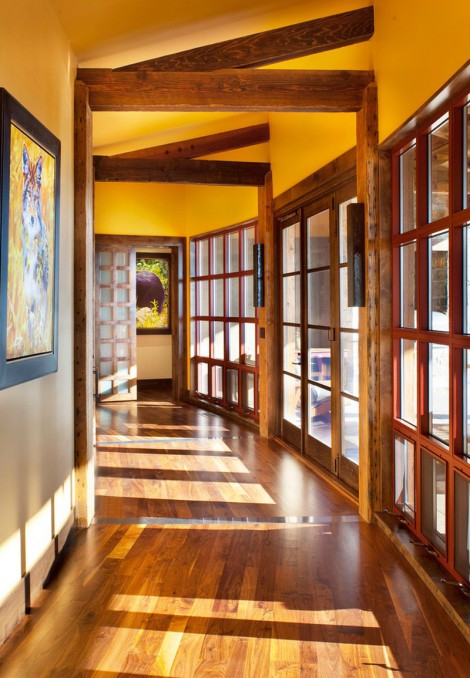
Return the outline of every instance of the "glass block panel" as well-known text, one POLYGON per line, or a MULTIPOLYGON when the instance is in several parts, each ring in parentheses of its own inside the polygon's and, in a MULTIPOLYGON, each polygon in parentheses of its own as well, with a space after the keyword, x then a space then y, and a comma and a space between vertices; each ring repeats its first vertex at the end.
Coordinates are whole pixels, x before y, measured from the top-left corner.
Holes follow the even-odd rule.
POLYGON ((100 307, 100 319, 103 321, 112 321, 112 308, 108 306, 103 306, 105 307, 100 307))
POLYGON ((224 360, 224 322, 212 322, 213 328, 213 358, 220 360, 224 360))
POLYGON ((331 391, 318 386, 309 384, 308 389, 308 429, 309 435, 318 440, 328 447, 331 447, 331 391))
POLYGON ((228 288, 228 294, 229 316, 232 317, 239 317, 239 295, 240 297, 239 288, 239 278, 237 277, 235 278, 230 278, 227 280, 228 288))
POLYGON ((347 205, 358 202, 356 197, 355 197, 347 201, 340 203, 339 208, 339 248, 340 264, 344 264, 347 263, 347 205))
POLYGON ((282 252, 283 266, 282 270, 283 274, 296 272, 300 271, 300 223, 296 223, 284 228, 282 232, 282 252))
POLYGON ((406 232, 416 228, 416 145, 413 145, 400 156, 400 232, 406 232))
POLYGON ((449 331, 449 319, 448 315, 449 307, 449 235, 447 231, 429 238, 429 246, 428 250, 429 262, 429 272, 430 306, 429 329, 439 331, 449 331))
POLYGON ((100 394, 103 396, 109 396, 113 394, 113 382, 108 380, 100 380, 99 389, 100 394))
POLYGON ((394 465, 395 471, 394 494, 394 501, 396 506, 414 522, 415 518, 415 450, 414 443, 396 433, 394 440, 394 465))
POLYGON ((209 321, 199 321, 198 324, 199 338, 197 355, 204 357, 209 357, 210 344, 209 325, 209 321))
POLYGON ((400 393, 400 418, 417 427, 417 342, 412 340, 402 340, 400 342, 400 382, 401 386, 400 393))
POLYGON ((104 360, 100 361, 100 377, 104 377, 111 376, 113 373, 113 365, 112 360, 104 360))
POLYGON ((466 208, 470 206, 470 104, 468 104, 464 109, 464 169, 463 173, 464 181, 464 188, 463 195, 464 193, 463 207, 466 208))
POLYGON ((400 247, 400 321, 401 327, 412 328, 417 328, 416 291, 416 242, 412 242, 404 246, 400 247))
POLYGON ((300 276, 299 274, 283 277, 283 318, 284 322, 300 324, 300 276))
POLYGON ((347 267, 342 267, 340 270, 340 327, 347 329, 358 329, 359 325, 359 309, 356 307, 348 307, 348 282, 347 267))
POLYGON ((118 359, 117 366, 117 376, 119 377, 128 376, 129 374, 130 362, 126 360, 122 361, 118 359))
POLYGON ((119 324, 118 323, 115 327, 115 338, 119 340, 120 339, 129 339, 130 329, 129 325, 119 324))
POLYGON ((308 378, 319 383, 330 386, 331 384, 331 351, 328 330, 308 329, 308 378))
POLYGON ((341 455, 358 466, 359 463, 359 402, 343 396, 341 398, 341 455))
POLYGON ((300 327, 288 326, 284 326, 283 333, 283 370, 295 375, 300 376, 301 372, 301 338, 300 327))
POLYGON ((105 266, 109 266, 113 265, 112 252, 106 251, 100 251, 99 256, 99 261, 100 265, 105 266))
POLYGON ((255 317, 255 309, 253 305, 253 278, 251 274, 243 276, 242 281, 243 286, 244 302, 243 316, 252 318, 255 317))
POLYGON ((129 266, 129 253, 127 252, 117 252, 115 258, 115 266, 129 266))
POLYGON ((212 316, 223 317, 224 315, 224 279, 215 279, 211 281, 212 289, 212 316))
POLYGON ((429 344, 429 433, 433 436, 446 444, 449 444, 449 347, 437 344, 429 344))
POLYGON ((242 326, 244 345, 244 358, 245 364, 253 366, 256 364, 257 345, 256 340, 256 325, 253 323, 244 323, 242 326))
POLYGON ((112 303, 113 299, 113 289, 111 288, 101 288, 100 291, 100 301, 102 304, 105 303, 112 303))
POLYGON ((101 343, 100 346, 100 357, 103 358, 107 358, 111 359, 112 357, 112 344, 108 343, 101 343))
POLYGON ((455 545, 455 568, 464 579, 470 581, 470 482, 461 475, 455 472, 455 537, 454 541, 455 545))
POLYGON ((129 351, 130 347, 128 343, 118 343, 117 346, 117 358, 120 359, 122 358, 127 359, 129 358, 129 351))
POLYGON ((422 449, 421 478, 422 486, 421 490, 422 530, 423 535, 442 553, 445 554, 446 540, 446 469, 445 464, 422 449))
POLYGON ((116 280, 118 284, 129 284, 129 276, 130 274, 129 269, 117 269, 116 274, 116 280))
POLYGON ((240 362, 240 342, 239 323, 229 323, 229 362, 240 362))
POLYGON ((234 232, 227 235, 227 239, 228 249, 228 272, 239 272, 239 232, 234 232))
POLYGON ((449 215, 449 122, 447 114, 437 122, 429 136, 428 140, 429 164, 429 219, 431 222, 449 215))
POLYGON ((237 405, 239 401, 238 384, 238 370, 228 369, 226 373, 227 381, 227 399, 230 404, 237 405))
POLYGON ((254 409, 255 381, 254 373, 249 372, 242 372, 242 405, 245 410, 253 411, 254 409))
POLYGON ((197 368, 197 391, 204 395, 208 395, 208 381, 209 367, 207 363, 198 363, 197 368))
POLYGON ((127 380, 118 381, 120 380, 117 381, 117 392, 120 394, 129 393, 129 381, 127 380))
POLYGON ((109 269, 100 269, 100 284, 103 285, 111 285, 112 283, 112 271, 109 269))
POLYGON ((330 262, 330 249, 329 224, 330 210, 325 210, 317 214, 313 215, 307 219, 307 245, 308 249, 307 254, 308 255, 307 264, 309 269, 328 266, 330 262))
POLYGON ((347 393, 359 398, 359 336, 355 333, 349 333, 341 332, 341 388, 342 392, 347 393))
POLYGON ((199 316, 209 316, 209 281, 205 280, 203 281, 198 281, 197 284, 198 313, 199 316))
POLYGON ((283 377, 283 418, 298 428, 301 426, 301 384, 300 379, 284 374, 283 377))
POLYGON ((218 365, 212 367, 212 396, 217 399, 222 400, 223 398, 223 367, 218 365))
POLYGON ((212 238, 212 251, 211 272, 213 275, 222 274, 224 273, 224 236, 219 236, 212 238))
POLYGON ((197 241, 196 246, 197 255, 196 258, 196 272, 197 276, 204 276, 208 275, 209 271, 209 241, 206 239, 197 241))
POLYGON ((190 314, 192 318, 196 315, 196 283, 191 281, 190 286, 190 314))
POLYGON ((243 270, 253 270, 253 257, 254 233, 254 227, 243 229, 243 270))
POLYGON ((112 339, 113 337, 113 326, 111 325, 105 325, 101 324, 100 327, 100 338, 103 339, 112 339))
POLYGON ((116 310, 116 319, 120 321, 126 321, 130 320, 130 309, 127 307, 117 307, 116 310))
POLYGON ((116 291, 116 299, 117 303, 129 303, 130 299, 130 292, 129 288, 117 288, 116 291))
POLYGON ((330 326, 330 269, 326 270, 312 272, 308 274, 308 324, 330 326))

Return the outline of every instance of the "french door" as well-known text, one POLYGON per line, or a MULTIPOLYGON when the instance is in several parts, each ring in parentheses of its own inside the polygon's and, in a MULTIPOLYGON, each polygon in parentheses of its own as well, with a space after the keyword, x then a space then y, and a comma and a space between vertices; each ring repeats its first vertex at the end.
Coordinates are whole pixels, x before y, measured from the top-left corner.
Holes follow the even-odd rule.
POLYGON ((282 400, 281 434, 289 442, 310 458, 337 476, 353 488, 357 490, 359 454, 358 440, 359 398, 358 331, 358 310, 347 306, 347 275, 346 212, 347 204, 355 200, 355 184, 351 184, 334 193, 305 205, 281 223, 280 249, 281 253, 281 298, 282 400))

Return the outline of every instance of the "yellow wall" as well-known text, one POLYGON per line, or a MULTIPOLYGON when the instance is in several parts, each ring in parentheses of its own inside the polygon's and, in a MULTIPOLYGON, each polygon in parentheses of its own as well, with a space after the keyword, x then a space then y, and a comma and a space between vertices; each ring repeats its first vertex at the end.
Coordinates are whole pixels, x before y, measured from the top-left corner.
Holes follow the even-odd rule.
POLYGON ((19 0, 2 3, 0 26, 0 83, 36 117, 61 140, 62 149, 60 232, 59 328, 58 373, 0 391, 0 602, 20 580, 26 568, 32 565, 50 543, 53 534, 60 529, 70 511, 73 499, 73 185, 73 95, 74 61, 63 33, 47 0, 19 0))

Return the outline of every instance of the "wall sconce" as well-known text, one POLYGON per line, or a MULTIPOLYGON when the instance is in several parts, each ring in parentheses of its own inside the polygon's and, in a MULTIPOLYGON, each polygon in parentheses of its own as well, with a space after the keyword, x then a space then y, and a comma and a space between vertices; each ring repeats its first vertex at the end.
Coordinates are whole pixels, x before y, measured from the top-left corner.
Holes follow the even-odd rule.
POLYGON ((365 306, 365 228, 364 203, 352 203, 347 206, 347 250, 348 272, 348 307, 361 307, 365 306))
POLYGON ((253 307, 264 307, 264 244, 253 244, 253 264, 254 268, 253 281, 253 307))

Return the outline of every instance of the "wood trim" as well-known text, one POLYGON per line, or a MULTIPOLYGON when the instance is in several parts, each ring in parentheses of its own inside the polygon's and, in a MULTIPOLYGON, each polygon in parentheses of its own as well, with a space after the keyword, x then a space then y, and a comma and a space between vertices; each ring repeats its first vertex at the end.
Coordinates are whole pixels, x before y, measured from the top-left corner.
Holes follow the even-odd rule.
POLYGON ((375 78, 372 71, 360 71, 268 70, 226 70, 188 73, 180 72, 161 73, 117 72, 110 69, 79 69, 77 79, 88 85, 90 106, 93 111, 221 111, 350 112, 358 111, 361 106, 363 89, 375 78))
POLYGON ((149 158, 159 160, 190 159, 268 142, 270 138, 270 131, 268 122, 261 124, 200 137, 180 141, 113 155, 112 158, 149 158))
POLYGON ((103 156, 94 156, 95 182, 133 182, 226 185, 233 186, 264 186, 264 177, 270 169, 270 163, 203 160, 189 160, 181 159, 165 161, 148 158, 119 158, 103 156))
POLYGON ((88 98, 88 88, 81 82, 76 82, 75 86, 74 169, 74 219, 75 223, 74 236, 74 396, 75 422, 75 465, 77 519, 79 527, 86 527, 90 524, 94 514, 94 455, 93 438, 94 434, 93 359, 94 332, 93 328, 94 266, 93 197, 92 116, 88 98))
POLYGON ((355 178, 356 174, 356 149, 352 148, 324 167, 320 169, 291 188, 277 196, 274 200, 274 212, 278 218, 296 209, 305 203, 313 199, 321 198, 325 194, 330 193, 339 188, 344 184, 355 178))

